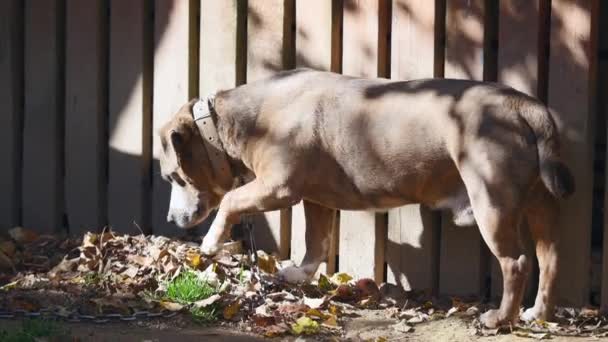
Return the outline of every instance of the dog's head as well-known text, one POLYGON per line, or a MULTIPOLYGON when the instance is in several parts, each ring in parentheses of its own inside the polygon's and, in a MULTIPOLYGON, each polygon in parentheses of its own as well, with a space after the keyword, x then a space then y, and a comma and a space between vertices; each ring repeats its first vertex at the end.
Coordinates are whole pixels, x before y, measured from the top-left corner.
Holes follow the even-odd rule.
POLYGON ((181 108, 173 118, 161 128, 159 133, 162 149, 160 156, 160 166, 162 178, 171 183, 171 198, 167 218, 168 222, 174 223, 181 228, 191 228, 201 223, 213 209, 217 208, 224 193, 215 182, 211 165, 202 139, 191 113, 193 101, 181 108))

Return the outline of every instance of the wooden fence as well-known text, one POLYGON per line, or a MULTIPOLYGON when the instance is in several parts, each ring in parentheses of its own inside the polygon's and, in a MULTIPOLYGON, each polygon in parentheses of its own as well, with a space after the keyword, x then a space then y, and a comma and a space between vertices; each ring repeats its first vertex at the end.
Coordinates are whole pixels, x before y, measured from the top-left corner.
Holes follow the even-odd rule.
MULTIPOLYGON (((597 0, 160 0, 2 0, 0 8, 0 227, 22 226, 42 232, 79 234, 108 225, 123 233, 176 234, 177 229, 165 223, 169 187, 159 178, 156 159, 159 142, 154 131, 189 98, 221 88, 229 88, 271 75, 279 70, 302 66, 360 76, 405 79, 429 77, 467 78, 505 83, 544 100, 554 112, 563 137, 563 154, 576 176, 577 193, 564 203, 559 225, 561 239, 560 302, 579 305, 598 299, 601 285, 601 302, 608 306, 608 253, 602 253, 603 234, 608 225, 604 220, 606 153, 605 114, 608 101, 608 4, 597 0)), ((500 295, 501 276, 477 229, 454 227, 449 219, 418 205, 408 205, 385 214, 341 211, 332 242, 327 272, 338 270, 400 284, 406 288, 460 295, 500 295)), ((257 243, 283 257, 301 259, 304 253, 304 216, 302 205, 256 217, 257 243)))

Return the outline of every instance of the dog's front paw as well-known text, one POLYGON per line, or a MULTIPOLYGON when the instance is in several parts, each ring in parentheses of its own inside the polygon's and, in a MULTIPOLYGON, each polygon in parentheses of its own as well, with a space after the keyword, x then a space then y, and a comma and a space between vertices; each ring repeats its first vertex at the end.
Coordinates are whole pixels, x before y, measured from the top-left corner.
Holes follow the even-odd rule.
POLYGON ((221 248, 220 244, 216 241, 211 240, 211 239, 204 238, 200 248, 200 250, 203 255, 212 256, 218 253, 221 248))
POLYGON ((305 282, 309 280, 310 276, 302 268, 291 266, 280 270, 278 274, 280 278, 290 283, 295 284, 305 282))

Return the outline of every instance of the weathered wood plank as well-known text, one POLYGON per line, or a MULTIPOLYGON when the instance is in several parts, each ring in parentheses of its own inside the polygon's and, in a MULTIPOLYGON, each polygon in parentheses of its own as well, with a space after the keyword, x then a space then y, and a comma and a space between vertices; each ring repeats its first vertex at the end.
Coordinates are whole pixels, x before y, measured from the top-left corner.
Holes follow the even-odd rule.
POLYGON ((384 255, 386 236, 387 215, 372 212, 354 211, 341 211, 340 215, 339 256, 339 272, 345 272, 358 278, 369 278, 373 279, 377 282, 382 282, 384 277, 384 255))
POLYGON ((220 1, 210 0, 201 0, 200 41, 200 64, 199 91, 201 96, 205 96, 218 90, 234 88, 237 84, 237 0, 220 1))
MULTIPOLYGON (((296 66, 313 68, 319 70, 330 71, 332 64, 332 32, 333 26, 332 13, 333 1, 317 0, 310 1, 304 0, 296 0, 296 66)), ((291 241, 291 259, 300 264, 306 252, 306 247, 304 243, 306 226, 303 203, 301 202, 292 208, 291 241)), ((335 270, 335 255, 328 254, 328 263, 319 266, 319 273, 325 273, 335 270)))
POLYGON ((16 0, 0 1, 0 52, 0 74, 4 75, 0 80, 0 165, 5 165, 0 170, 0 227, 9 228, 20 224, 21 180, 21 161, 23 109, 22 105, 23 87, 23 31, 23 12, 21 2, 16 0))
POLYGON ((64 85, 62 81, 62 65, 64 54, 62 38, 64 21, 64 9, 57 0, 47 1, 26 1, 25 6, 25 95, 23 153, 23 203, 23 225, 30 229, 48 233, 62 231, 63 193, 63 121, 64 85))
MULTIPOLYGON (((190 23, 191 15, 190 1, 174 0, 155 0, 155 43, 153 105, 153 151, 156 161, 161 150, 160 141, 157 133, 161 126, 184 104, 189 100, 189 96, 198 92, 191 89, 197 85, 190 85, 191 62, 190 39, 190 23)), ((153 230, 155 234, 177 234, 178 228, 170 224, 166 220, 170 196, 170 187, 159 175, 160 169, 157 161, 154 164, 153 191, 153 213, 154 217, 153 230)))
MULTIPOLYGON (((380 57, 387 51, 380 51, 380 47, 387 48, 380 40, 380 17, 383 11, 382 6, 388 4, 383 1, 367 1, 345 0, 343 10, 343 43, 342 70, 344 74, 349 75, 367 77, 377 77, 386 67, 380 57)), ((350 273, 357 277, 367 277, 382 281, 384 268, 384 245, 386 238, 386 215, 380 215, 370 212, 342 211, 340 215, 339 254, 339 271, 350 273)))
POLYGON ((309 67, 314 69, 327 71, 331 70, 332 44, 332 1, 322 0, 296 0, 296 66, 301 67, 309 67))
POLYGON ((572 305, 580 305, 587 302, 589 285, 589 273, 593 168, 592 160, 594 125, 594 110, 590 96, 595 86, 590 80, 594 77, 597 56, 592 47, 597 43, 596 38, 591 36, 593 23, 591 19, 592 8, 599 4, 595 1, 574 2, 562 0, 552 0, 551 5, 551 29, 548 89, 548 104, 553 113, 561 133, 562 141, 561 148, 562 156, 575 177, 576 191, 570 198, 562 203, 558 229, 562 243, 559 250, 560 270, 557 283, 558 299, 561 303, 572 305))
MULTIPOLYGON (((150 119, 145 113, 145 104, 148 100, 144 94, 144 52, 144 35, 145 9, 143 0, 128 1, 112 0, 110 4, 109 43, 109 148, 108 219, 111 227, 116 231, 126 233, 139 233, 139 228, 147 230, 148 219, 144 219, 144 197, 148 194, 145 189, 149 186, 146 182, 146 164, 144 158, 144 144, 150 145, 144 137, 144 122, 150 119)), ((145 126, 150 129, 149 122, 145 126)))
MULTIPOLYGON (((294 67, 294 40, 291 33, 295 10, 293 1, 273 0, 248 0, 247 42, 247 82, 252 82, 256 80, 268 77, 281 70, 294 67)), ((256 215, 255 219, 257 234, 268 237, 258 239, 258 246, 263 249, 277 252, 281 258, 289 258, 289 245, 291 230, 291 221, 286 218, 291 216, 290 209, 287 210, 268 212, 263 215, 256 215)))
POLYGON ((70 234, 79 235, 87 231, 98 231, 106 220, 106 185, 105 174, 107 158, 105 145, 106 101, 105 95, 106 79, 104 60, 104 55, 107 48, 102 40, 102 35, 104 30, 105 10, 103 1, 84 2, 77 0, 67 0, 66 5, 66 39, 65 150, 65 187, 66 209, 70 234))
MULTIPOLYGON (((386 249, 387 275, 387 281, 401 286, 408 291, 413 289, 434 291, 438 272, 436 260, 439 217, 426 208, 417 203, 388 211, 388 233, 386 249)), ((435 44, 435 3, 422 0, 393 0, 392 7, 391 78, 397 80, 405 80, 434 77, 435 44)))
POLYGON ((363 1, 361 0, 344 0, 343 28, 343 48, 342 69, 344 74, 363 77, 378 77, 379 53, 378 48, 379 26, 380 0, 363 1))
MULTIPOLYGON (((500 1, 499 8, 499 13, 497 73, 499 83, 505 84, 532 96, 538 96, 539 65, 538 67, 539 50, 540 0, 514 0, 512 1, 500 1)), ((491 271, 492 281, 491 296, 496 299, 502 295, 503 284, 502 273, 496 258, 491 257, 491 271)), ((528 255, 534 255, 534 249, 525 225, 522 228, 522 236, 528 255)), ((531 293, 536 287, 531 276, 526 292, 531 293)))
MULTIPOLYGON (((484 2, 480 0, 465 1, 461 0, 451 0, 447 2, 446 16, 445 78, 473 79, 478 80, 483 80, 484 2)), ((442 215, 442 221, 440 255, 440 265, 439 292, 446 294, 465 295, 480 294, 482 290, 482 252, 481 247, 483 242, 477 227, 457 227, 452 223, 451 215, 442 215)))

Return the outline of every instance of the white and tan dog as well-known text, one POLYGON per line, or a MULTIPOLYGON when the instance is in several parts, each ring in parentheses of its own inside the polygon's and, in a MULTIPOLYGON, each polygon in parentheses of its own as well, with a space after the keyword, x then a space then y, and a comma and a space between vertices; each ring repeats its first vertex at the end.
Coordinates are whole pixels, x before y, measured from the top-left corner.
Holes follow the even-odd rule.
POLYGON ((524 313, 523 319, 547 319, 552 316, 556 273, 558 268, 554 223, 558 212, 557 200, 574 192, 573 177, 559 158, 558 133, 547 108, 537 100, 510 88, 494 84, 461 80, 436 79, 396 82, 380 79, 363 79, 297 68, 270 78, 217 93, 214 98, 187 103, 160 131, 164 151, 160 161, 163 177, 173 185, 168 220, 183 228, 191 227, 203 221, 212 209, 219 208, 201 249, 210 255, 217 251, 230 225, 239 221, 241 215, 287 208, 303 199, 306 215, 306 255, 300 268, 286 269, 283 274, 290 282, 308 279, 327 255, 329 229, 334 209, 361 210, 387 209, 412 203, 453 210, 456 224, 477 223, 485 241, 500 263, 504 281, 504 291, 499 310, 486 311, 481 320, 489 327, 511 322, 517 318, 531 261, 523 253, 518 236, 519 223, 526 220, 535 243, 540 269, 540 279, 535 305, 524 313))

